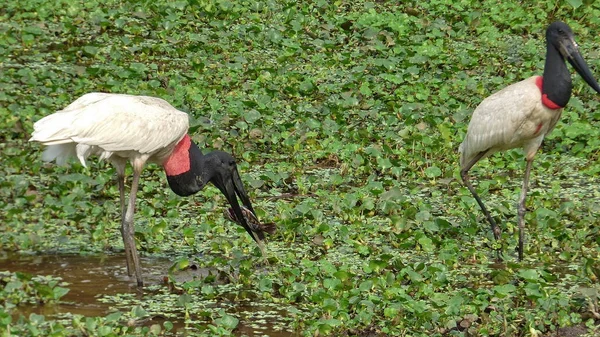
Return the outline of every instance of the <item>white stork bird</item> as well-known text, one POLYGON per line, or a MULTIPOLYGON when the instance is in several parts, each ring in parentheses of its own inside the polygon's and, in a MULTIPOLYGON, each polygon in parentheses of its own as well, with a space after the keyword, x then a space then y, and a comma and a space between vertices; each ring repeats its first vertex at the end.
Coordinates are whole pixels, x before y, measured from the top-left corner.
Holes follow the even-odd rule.
POLYGON ((525 203, 529 177, 533 159, 544 138, 555 126, 570 98, 572 89, 571 76, 565 62, 566 59, 583 78, 596 92, 600 93, 600 88, 579 51, 572 31, 568 25, 562 22, 554 22, 546 30, 547 50, 543 77, 534 76, 509 86, 483 100, 473 113, 466 136, 459 148, 461 172, 461 178, 476 200, 490 223, 496 240, 500 239, 500 229, 482 202, 469 180, 469 171, 474 164, 496 152, 520 147, 524 149, 525 158, 527 162, 521 194, 518 204, 519 245, 518 249, 519 260, 523 260, 524 217, 526 209, 525 203))
POLYGON ((238 221, 254 239, 264 253, 264 232, 257 226, 249 226, 238 203, 237 196, 241 199, 244 206, 256 217, 254 210, 241 181, 234 158, 230 154, 220 151, 215 151, 204 155, 187 134, 188 126, 188 114, 178 110, 164 100, 156 97, 101 93, 88 93, 79 98, 64 109, 43 118, 34 124, 34 131, 29 141, 36 141, 48 146, 41 157, 45 161, 55 161, 59 164, 63 164, 72 156, 76 156, 85 167, 87 158, 92 155, 97 155, 102 159, 108 159, 116 167, 122 211, 121 230, 125 251, 129 276, 135 275, 139 287, 143 285, 142 272, 134 238, 135 231, 133 221, 139 178, 145 164, 151 162, 163 165, 170 188, 179 196, 188 196, 201 190, 208 182, 212 182, 226 197, 238 221), (126 207, 125 194, 125 167, 128 160, 134 169, 129 201, 126 207))

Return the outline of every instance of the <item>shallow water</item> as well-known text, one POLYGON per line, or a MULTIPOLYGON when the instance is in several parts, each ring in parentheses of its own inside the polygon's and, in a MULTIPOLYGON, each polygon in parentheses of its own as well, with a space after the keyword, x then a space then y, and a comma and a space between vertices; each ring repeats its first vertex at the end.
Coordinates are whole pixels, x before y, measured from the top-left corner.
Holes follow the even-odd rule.
MULTIPOLYGON (((66 313, 77 314, 87 316, 105 316, 114 310, 114 304, 98 301, 101 297, 127 293, 136 294, 139 299, 143 298, 146 290, 138 289, 134 280, 127 275, 124 255, 36 255, 14 254, 0 254, 0 271, 23 272, 35 275, 50 275, 61 278, 68 283, 69 292, 62 298, 59 304, 35 306, 31 305, 20 307, 18 312, 26 316, 32 313, 56 317, 66 313)), ((240 318, 240 323, 234 333, 238 336, 269 336, 273 337, 294 336, 299 334, 276 330, 274 323, 287 314, 282 310, 275 310, 259 304, 255 305, 245 300, 229 308, 228 312, 234 314, 240 318), (254 314, 263 317, 266 312, 269 320, 253 320, 254 314), (251 326, 243 322, 253 322, 251 326)), ((146 285, 152 285, 163 284, 163 278, 168 275, 168 270, 173 262, 165 258, 142 258, 141 262, 144 270, 144 280, 146 285)), ((204 276, 210 273, 208 269, 200 268, 185 272, 179 276, 185 279, 194 276, 204 276)), ((185 328, 184 319, 184 312, 175 319, 169 319, 178 333, 184 333, 185 328)), ((158 317, 148 320, 145 324, 163 323, 164 319, 158 317)))

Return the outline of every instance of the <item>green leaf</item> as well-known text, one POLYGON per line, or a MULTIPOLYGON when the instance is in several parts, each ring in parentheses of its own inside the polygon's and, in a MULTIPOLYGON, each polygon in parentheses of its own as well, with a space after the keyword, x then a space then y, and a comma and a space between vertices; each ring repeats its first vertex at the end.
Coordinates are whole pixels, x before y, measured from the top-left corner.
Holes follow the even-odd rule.
POLYGON ((423 236, 422 237, 418 239, 418 241, 422 249, 427 252, 433 252, 435 249, 436 248, 432 241, 429 237, 423 236))
POLYGON ((107 326, 101 326, 98 328, 98 332, 99 336, 108 336, 113 334, 113 327, 107 326))
POLYGON ((510 284, 503 284, 505 285, 500 285, 496 286, 493 288, 496 294, 500 297, 505 297, 510 295, 515 292, 516 288, 514 285, 510 284))
POLYGON ((4 289, 5 292, 14 292, 17 290, 21 289, 23 286, 23 282, 19 281, 9 281, 9 282, 5 284, 4 289))
POLYGON ((361 282, 359 286, 359 290, 364 292, 365 291, 370 291, 373 287, 373 281, 369 280, 363 282, 361 282))
POLYGON ((381 194, 380 199, 383 200, 396 200, 401 198, 405 196, 406 192, 397 187, 394 186, 389 190, 381 194))
POLYGON ((105 318, 107 322, 116 322, 120 320, 123 312, 117 311, 106 316, 105 318))
POLYGON ((36 314, 35 313, 31 313, 29 316, 29 319, 33 324, 38 325, 42 324, 45 320, 45 316, 36 314))
POLYGON ((228 314, 224 314, 223 316, 216 320, 215 319, 215 323, 219 326, 225 327, 226 329, 231 330, 235 329, 239 323, 239 319, 234 316, 228 314))
POLYGON ((528 281, 534 282, 539 280, 540 278, 540 276, 536 269, 523 269, 519 271, 519 276, 528 281))
POLYGON ((149 313, 140 305, 136 305, 131 311, 133 316, 137 318, 143 318, 149 315, 149 313))
POLYGON ((259 120, 261 117, 261 113, 256 110, 252 109, 244 114, 244 119, 250 124, 252 124, 259 120))
POLYGON ((192 303, 193 299, 191 295, 186 293, 182 294, 177 298, 177 304, 182 307, 185 307, 188 303, 192 303))
POLYGON ((339 270, 333 273, 333 275, 338 279, 343 282, 349 279, 349 278, 353 275, 345 271, 339 270))
POLYGON ((362 83, 359 90, 363 95, 367 96, 371 96, 372 94, 372 92, 369 86, 368 82, 363 82, 363 85, 362 83))
POLYGON ((440 168, 436 166, 431 166, 424 170, 426 176, 430 178, 434 178, 438 177, 442 175, 442 172, 440 168))
POLYGON ((53 298, 56 299, 60 299, 70 291, 70 289, 61 287, 57 287, 53 288, 53 294, 54 294, 53 298))
POLYGON ((268 292, 272 291, 273 287, 271 279, 267 278, 262 278, 259 283, 259 287, 260 291, 267 292, 268 292))
POLYGON ((90 317, 86 317, 85 320, 85 326, 88 331, 94 331, 97 329, 98 323, 94 318, 90 317))
POLYGON ((84 46, 83 49, 84 52, 92 56, 93 56, 97 54, 99 49, 97 47, 91 46, 84 46))

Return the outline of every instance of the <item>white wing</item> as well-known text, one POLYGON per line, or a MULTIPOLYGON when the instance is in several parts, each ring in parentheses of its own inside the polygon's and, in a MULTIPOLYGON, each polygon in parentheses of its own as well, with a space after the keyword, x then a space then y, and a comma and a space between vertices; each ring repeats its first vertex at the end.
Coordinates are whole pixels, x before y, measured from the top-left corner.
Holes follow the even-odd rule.
MULTIPOLYGON (((99 154, 103 158, 107 158, 114 154, 128 158, 136 154, 151 156, 158 154, 163 155, 170 152, 174 146, 185 134, 188 128, 188 115, 176 109, 167 102, 159 98, 154 97, 99 93, 90 93, 79 98, 64 109, 46 117, 34 124, 34 131, 30 141, 37 141, 49 146, 65 144, 61 147, 48 148, 48 152, 67 151, 72 154, 73 148, 77 147, 77 153, 81 160, 91 154, 99 154)), ((45 158, 52 157, 53 153, 46 153, 45 158)))
POLYGON ((537 75, 527 79, 509 86, 485 99, 476 109, 473 113, 465 139, 459 149, 461 156, 461 167, 463 168, 476 156, 481 152, 486 151, 484 158, 495 152, 520 147, 525 147, 526 152, 536 151, 545 136, 555 125, 562 110, 551 110, 543 105, 541 99, 541 92, 536 83, 537 75))

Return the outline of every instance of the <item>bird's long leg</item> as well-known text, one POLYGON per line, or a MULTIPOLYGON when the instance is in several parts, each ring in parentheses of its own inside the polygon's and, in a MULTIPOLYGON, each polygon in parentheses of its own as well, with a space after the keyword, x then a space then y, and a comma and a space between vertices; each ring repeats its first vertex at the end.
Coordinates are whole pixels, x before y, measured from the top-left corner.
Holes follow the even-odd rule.
POLYGON ((491 226, 492 231, 496 240, 499 240, 501 235, 501 231, 499 227, 489 212, 486 208, 472 185, 469 180, 469 176, 468 172, 477 161, 478 161, 485 155, 486 151, 482 151, 468 163, 465 167, 461 169, 461 177, 464 183, 472 194, 476 200, 486 217, 491 226))
POLYGON ((133 267, 136 278, 137 284, 141 288, 143 285, 142 272, 138 252, 135 243, 135 227, 133 223, 135 209, 136 197, 141 172, 145 163, 145 159, 138 159, 140 158, 132 160, 133 172, 133 176, 129 201, 126 214, 124 221, 124 226, 123 230, 124 234, 124 240, 128 242, 133 267))
POLYGON ((117 173, 117 177, 120 195, 121 215, 121 226, 120 230, 122 235, 123 240, 126 259, 128 276, 132 276, 132 272, 133 262, 131 255, 131 250, 129 245, 129 241, 126 240, 126 233, 125 220, 127 212, 126 206, 125 191, 125 168, 126 162, 119 160, 113 160, 117 173))
POLYGON ((525 204, 528 187, 528 183, 531 169, 533 160, 533 156, 531 159, 527 159, 525 174, 521 194, 519 201, 518 208, 518 215, 519 237, 519 242, 518 253, 520 262, 523 258, 524 234, 524 218, 526 210, 525 204))

